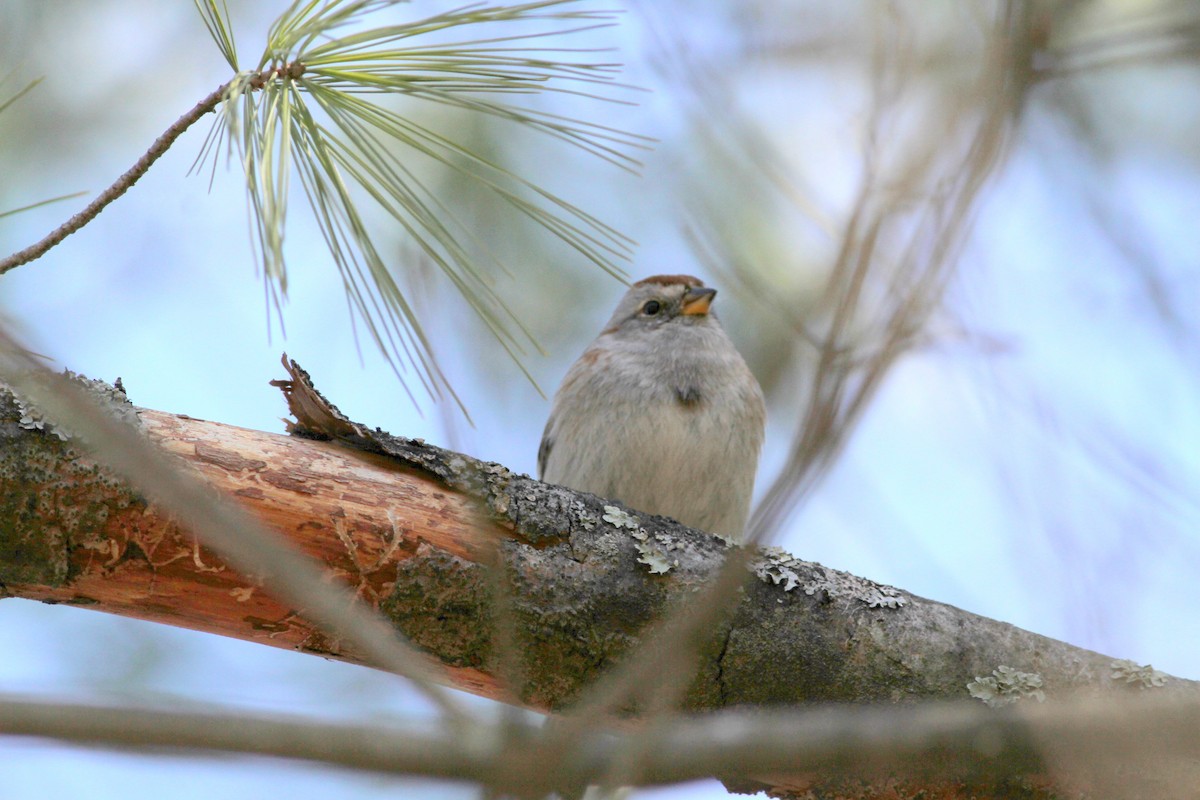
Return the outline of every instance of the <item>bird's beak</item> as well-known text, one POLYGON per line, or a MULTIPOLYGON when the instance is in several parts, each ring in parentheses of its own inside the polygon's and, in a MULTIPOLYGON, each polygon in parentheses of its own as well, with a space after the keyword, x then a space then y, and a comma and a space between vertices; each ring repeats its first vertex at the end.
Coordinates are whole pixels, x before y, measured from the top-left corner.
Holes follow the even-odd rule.
POLYGON ((683 296, 681 309, 683 315, 706 315, 716 294, 716 289, 705 287, 695 287, 688 290, 683 296))

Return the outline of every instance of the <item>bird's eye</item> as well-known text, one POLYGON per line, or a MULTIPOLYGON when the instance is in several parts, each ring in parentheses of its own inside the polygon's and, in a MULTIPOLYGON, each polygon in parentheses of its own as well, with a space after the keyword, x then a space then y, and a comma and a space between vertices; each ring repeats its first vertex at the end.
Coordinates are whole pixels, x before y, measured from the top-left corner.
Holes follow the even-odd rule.
POLYGON ((661 304, 655 300, 650 300, 643 305, 642 312, 648 316, 656 316, 661 310, 661 304))

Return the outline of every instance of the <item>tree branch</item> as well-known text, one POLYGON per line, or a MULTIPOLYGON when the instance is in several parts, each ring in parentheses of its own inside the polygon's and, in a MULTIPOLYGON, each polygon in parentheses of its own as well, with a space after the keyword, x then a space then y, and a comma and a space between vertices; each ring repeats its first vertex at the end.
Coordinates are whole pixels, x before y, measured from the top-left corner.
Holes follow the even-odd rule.
POLYGON ((179 136, 204 115, 214 110, 220 102, 228 84, 223 84, 211 93, 169 127, 132 166, 82 210, 39 241, 5 258, 0 260, 0 274, 39 258, 70 235, 82 228, 100 214, 103 209, 133 186, 170 147, 179 136))
MULTIPOLYGON (((521 699, 534 708, 551 709, 570 703, 582 686, 616 662, 637 642, 646 624, 703 587, 725 560, 726 545, 716 537, 632 510, 613 518, 610 501, 546 484, 426 443, 376 434, 397 451, 390 456, 353 450, 343 444, 258 432, 142 408, 138 413, 149 437, 268 527, 323 565, 329 577, 349 587, 436 658, 444 681, 490 697, 498 696, 489 599, 482 580, 487 551, 497 540, 509 572, 518 637, 529 678, 521 699), (672 563, 667 574, 651 574, 631 530, 610 520, 634 519, 672 563)), ((711 635, 687 704, 697 710, 746 703, 861 702, 968 696, 967 684, 1003 665, 1040 677, 1047 697, 1075 688, 1117 689, 1111 658, 815 564, 775 555, 750 560, 763 579, 752 578, 737 606, 711 635)), ((10 595, 79 605, 363 663, 363 653, 318 631, 295 607, 262 591, 259 578, 240 575, 166 514, 50 434, 21 427, 19 410, 11 399, 0 405, 0 489, 5 505, 0 533, 0 579, 10 595)), ((1168 685, 1197 691, 1195 682, 1169 678, 1168 685)))
MULTIPOLYGON (((37 403, 36 408, 10 394, 6 411, 16 419, 16 428, 52 434, 73 473, 61 491, 95 490, 118 485, 111 474, 78 457, 77 445, 98 449, 115 472, 133 482, 152 499, 149 503, 139 494, 128 502, 120 496, 130 491, 119 487, 113 499, 123 511, 143 505, 168 525, 162 533, 187 527, 199 537, 187 533, 197 578, 203 581, 208 573, 234 568, 252 576, 251 587, 265 588, 330 634, 345 639, 367 664, 408 676, 455 725, 467 720, 457 701, 431 680, 429 660, 401 639, 375 614, 358 603, 342 585, 326 583, 321 568, 278 539, 241 508, 212 493, 212 488, 145 438, 129 423, 136 415, 123 392, 98 381, 54 375, 41 368, 0 331, 0 351, 7 350, 9 358, 0 361, 0 375, 37 403), (68 419, 86 438, 45 421, 44 412, 57 420, 68 419), (215 550, 218 566, 201 559, 200 541, 215 550)), ((64 540, 60 526, 76 527, 80 522, 49 508, 49 519, 38 517, 38 502, 11 509, 10 525, 31 521, 40 535, 51 534, 53 545, 108 550, 114 541, 64 540)), ((152 567, 160 539, 135 538, 127 555, 144 554, 152 567)), ((85 524, 107 518, 110 507, 88 508, 85 524)), ((20 532, 14 536, 16 558, 23 556, 20 532)), ((137 532, 137 519, 123 518, 137 532)), ((188 603, 187 587, 183 587, 183 604, 188 603)), ((243 599, 245 588, 233 595, 243 599)), ((46 465, 31 465, 35 472, 46 465)), ((185 558, 181 551, 172 557, 185 558)))
MULTIPOLYGON (((727 561, 727 545, 718 538, 587 495, 544 484, 459 454, 367 429, 339 415, 292 364, 292 379, 284 383, 300 434, 334 436, 352 445, 262 433, 144 409, 140 422, 158 446, 200 473, 213 488, 325 566, 327 578, 349 587, 433 658, 441 680, 471 691, 541 709, 563 709, 635 647, 667 664, 671 640, 648 623, 694 601, 727 561), (507 626, 523 683, 505 687, 487 564, 503 563, 510 606, 507 626), (652 545, 671 568, 664 574, 651 574, 645 556, 652 545)), ((926 699, 967 698, 969 685, 996 704, 1044 692, 1053 701, 1079 688, 1108 694, 1164 684, 1156 693, 1193 699, 1200 695, 1197 683, 1163 675, 776 552, 753 554, 743 593, 699 638, 697 663, 681 705, 688 710, 826 702, 894 703, 926 699)), ((279 601, 192 538, 175 517, 147 501, 55 437, 33 427, 12 397, 0 402, 0 580, 8 595, 69 603, 358 662, 367 660, 357 647, 319 630, 305 616, 303 601, 279 601)), ((619 704, 630 711, 642 707, 635 692, 619 704)))

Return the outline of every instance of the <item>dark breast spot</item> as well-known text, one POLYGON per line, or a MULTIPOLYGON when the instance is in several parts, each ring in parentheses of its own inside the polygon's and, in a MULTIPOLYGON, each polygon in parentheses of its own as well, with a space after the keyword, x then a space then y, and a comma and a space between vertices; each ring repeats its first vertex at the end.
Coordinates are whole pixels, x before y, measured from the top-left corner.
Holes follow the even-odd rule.
POLYGON ((691 408, 699 406, 703 399, 699 388, 693 385, 687 385, 685 386, 677 386, 675 389, 675 395, 680 404, 686 407, 691 408))

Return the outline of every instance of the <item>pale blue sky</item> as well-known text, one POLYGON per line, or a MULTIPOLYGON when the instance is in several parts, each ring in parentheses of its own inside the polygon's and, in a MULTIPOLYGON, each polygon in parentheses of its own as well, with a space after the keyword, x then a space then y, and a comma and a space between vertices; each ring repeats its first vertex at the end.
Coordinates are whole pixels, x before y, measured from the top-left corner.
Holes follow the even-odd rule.
MULTIPOLYGON (((1097 121, 1112 160, 1097 169, 1035 100, 1012 159, 985 193, 950 301, 963 326, 1003 344, 995 353, 953 341, 909 357, 887 383, 836 469, 776 541, 798 555, 1180 676, 1200 677, 1200 621, 1190 604, 1200 567, 1200 424, 1195 311, 1200 305, 1199 184, 1195 70, 1108 72, 1084 88, 1107 98, 1097 121), (1157 323, 1136 276, 1106 234, 1134 232, 1150 249, 1188 338, 1157 323), (1087 204, 1112 205, 1112 218, 1097 226, 1087 204)), ((352 417, 398 434, 424 437, 530 473, 548 406, 510 364, 477 345, 459 307, 439 288, 422 306, 448 371, 475 416, 475 428, 428 403, 418 414, 368 343, 359 360, 339 285, 304 214, 296 210, 287 237, 293 272, 284 337, 268 338, 262 290, 249 249, 242 187, 236 171, 221 171, 210 193, 203 178, 184 177, 203 140, 204 123, 189 134, 123 199, 49 255, 0 279, 1 308, 32 348, 91 378, 122 378, 136 404, 262 430, 282 431, 283 399, 271 386, 283 348, 310 370, 321 390, 352 417)), ((94 193, 123 171, 167 125, 228 76, 189 2, 63 2, 52 38, 34 14, 9 27, 1 50, 20 78, 46 76, 34 95, 0 118, 4 180, 0 209, 83 188, 94 193)), ((408 712, 412 698, 397 679, 340 664, 78 610, 10 600, 0 606, 0 689, 61 695, 163 697, 335 716, 408 712)), ((603 109, 606 120, 662 139, 639 180, 560 148, 537 158, 548 181, 642 243, 630 274, 701 271, 680 241, 681 150, 694 143, 683 104, 643 50, 654 38, 635 14, 599 38, 622 45, 630 81, 655 90, 638 109, 603 109)), ((36 786, 40 796, 155 796, 377 796, 394 795, 397 786, 341 773, 248 761, 170 760, 0 740, 0 771, 15 797, 36 786)), ((848 184, 857 114, 853 94, 811 77, 793 81, 794 105, 776 108, 767 89, 745 100, 794 165, 832 197, 848 184)), ((527 364, 548 393, 607 316, 622 287, 579 262, 552 265, 571 278, 537 273, 550 292, 533 295, 516 279, 498 288, 541 327, 546 355, 527 364)), ((0 221, 0 249, 8 253, 36 239, 75 208, 67 203, 0 221)), ((736 339, 750 351, 762 314, 754 299, 724 290, 716 302, 736 339)), ((727 48, 719 19, 694 19, 698 50, 727 48)), ((254 15, 234 3, 244 59, 253 61, 254 15)), ((760 487, 780 463, 782 446, 767 451, 760 487)), ((787 408, 775 407, 772 432, 788 435, 787 408)), ((714 783, 679 792, 690 797, 725 795, 714 783)), ((416 8, 442 10, 450 4, 418 1, 416 8)))

